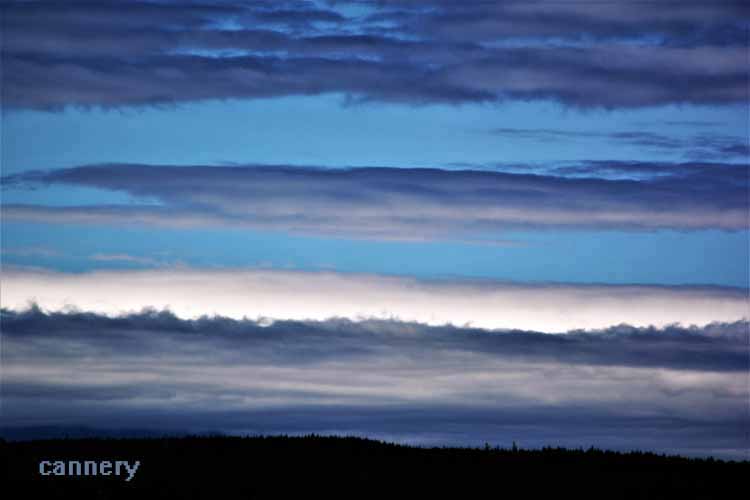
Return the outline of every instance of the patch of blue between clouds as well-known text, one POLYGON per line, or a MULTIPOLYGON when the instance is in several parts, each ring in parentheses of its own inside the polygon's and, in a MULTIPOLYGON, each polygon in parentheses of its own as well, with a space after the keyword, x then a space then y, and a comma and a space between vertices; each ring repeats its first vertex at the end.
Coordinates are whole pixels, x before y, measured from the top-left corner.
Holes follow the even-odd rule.
POLYGON ((743 106, 664 106, 657 108, 610 111, 599 110, 573 111, 551 102, 412 106, 388 104, 343 105, 345 98, 339 94, 310 97, 289 97, 249 101, 214 101, 166 107, 112 110, 72 109, 57 113, 18 111, 4 113, 2 133, 2 174, 7 175, 29 170, 58 168, 95 163, 132 163, 181 165, 262 163, 267 164, 348 166, 441 167, 490 164, 565 162, 589 160, 632 161, 684 161, 683 151, 654 149, 631 144, 615 143, 603 137, 555 141, 521 141, 513 137, 499 137, 490 131, 501 128, 540 128, 599 133, 628 131, 651 132, 684 139, 698 132, 734 136, 747 132, 747 109, 743 106))
POLYGON ((82 272, 97 269, 185 266, 198 267, 253 267, 403 275, 426 277, 482 278, 526 282, 627 283, 675 285, 696 284, 748 287, 749 256, 747 231, 731 232, 711 230, 690 232, 669 231, 647 232, 603 231, 515 231, 503 235, 504 244, 498 245, 441 241, 431 242, 403 242, 311 237, 244 229, 171 229, 7 222, 2 225, 3 265, 40 267, 69 272, 82 272))

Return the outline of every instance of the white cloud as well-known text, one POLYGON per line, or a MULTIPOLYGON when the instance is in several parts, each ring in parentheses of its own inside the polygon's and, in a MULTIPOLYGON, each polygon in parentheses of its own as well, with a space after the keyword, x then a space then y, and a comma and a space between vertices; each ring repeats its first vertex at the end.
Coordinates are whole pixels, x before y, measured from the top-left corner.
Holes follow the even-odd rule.
POLYGON ((266 270, 158 269, 153 270, 103 271, 75 274, 21 270, 4 270, 2 282, 2 307, 14 310, 24 309, 33 300, 43 309, 55 311, 70 307, 110 315, 141 310, 145 308, 168 309, 181 318, 194 318, 204 315, 219 315, 231 318, 255 318, 324 320, 333 317, 350 318, 392 318, 434 325, 451 324, 493 329, 517 329, 547 332, 562 332, 574 329, 598 329, 624 323, 634 326, 703 325, 713 322, 731 322, 749 318, 747 292, 734 288, 598 285, 537 285, 465 280, 420 280, 412 278, 376 275, 266 270))

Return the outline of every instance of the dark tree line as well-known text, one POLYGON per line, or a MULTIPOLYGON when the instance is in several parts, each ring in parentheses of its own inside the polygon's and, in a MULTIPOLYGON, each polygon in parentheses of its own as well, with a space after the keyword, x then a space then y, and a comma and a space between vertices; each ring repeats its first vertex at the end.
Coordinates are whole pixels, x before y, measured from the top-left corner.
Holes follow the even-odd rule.
POLYGON ((621 453, 596 449, 578 450, 551 448, 524 450, 515 445, 509 450, 486 445, 483 449, 461 448, 417 448, 351 437, 324 437, 311 435, 303 437, 203 437, 124 439, 64 439, 8 442, 0 440, 3 492, 18 491, 25 498, 120 498, 137 499, 147 497, 174 498, 266 498, 385 497, 448 495, 461 498, 490 493, 495 498, 532 498, 557 497, 625 499, 652 498, 731 498, 746 490, 747 479, 750 475, 750 462, 728 462, 710 459, 693 459, 642 452, 621 453), (142 465, 130 483, 121 477, 42 477, 37 470, 41 460, 138 460, 142 465))

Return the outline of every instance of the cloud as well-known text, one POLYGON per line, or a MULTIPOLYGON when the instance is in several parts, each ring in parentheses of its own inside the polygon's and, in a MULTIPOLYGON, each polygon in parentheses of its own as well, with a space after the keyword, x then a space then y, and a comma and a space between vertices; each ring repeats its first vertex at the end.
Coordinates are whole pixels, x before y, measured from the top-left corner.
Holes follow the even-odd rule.
POLYGON ((415 104, 550 99, 578 107, 627 108, 675 103, 733 104, 746 102, 747 81, 745 36, 748 12, 745 4, 692 5, 677 12, 665 4, 639 13, 634 9, 606 4, 584 9, 574 3, 493 6, 450 3, 424 4, 429 10, 410 11, 373 3, 373 16, 346 17, 333 7, 317 7, 297 2, 218 3, 209 5, 131 2, 125 10, 115 2, 98 5, 39 2, 15 2, 5 5, 4 106, 50 110, 73 106, 111 107, 168 104, 210 99, 253 99, 293 95, 344 94, 352 101, 379 101, 415 104), (661 42, 642 44, 647 38, 662 38, 661 42))
POLYGON ((405 277, 317 272, 229 269, 225 270, 173 269, 106 271, 72 274, 4 269, 1 286, 4 308, 22 311, 32 300, 45 310, 58 311, 71 307, 112 316, 149 307, 167 308, 182 319, 216 314, 232 318, 269 318, 275 320, 310 320, 380 318, 436 325, 452 324, 494 329, 499 328, 556 332, 578 329, 600 329, 624 323, 637 327, 665 327, 672 324, 705 325, 715 322, 733 322, 749 318, 747 290, 721 287, 539 284, 519 284, 482 280, 422 280, 405 277))
POLYGON ((744 33, 750 14, 750 8, 742 1, 705 2, 699 1, 683 2, 681 9, 677 12, 669 2, 652 2, 647 9, 639 9, 627 0, 587 4, 575 2, 458 2, 451 0, 365 0, 358 3, 378 6, 382 9, 368 17, 372 22, 390 22, 390 32, 409 32, 422 37, 481 42, 518 39, 529 42, 542 40, 550 44, 601 41, 616 41, 654 45, 685 46, 716 45, 730 45, 741 46, 745 44, 744 33))
POLYGON ((33 425, 76 425, 171 430, 290 433, 319 432, 353 433, 430 444, 474 444, 519 441, 526 446, 556 444, 668 450, 699 454, 739 455, 746 421, 747 323, 715 323, 702 328, 668 327, 661 329, 620 326, 599 331, 549 335, 531 331, 496 331, 387 321, 279 321, 271 324, 217 317, 182 320, 167 312, 148 311, 110 318, 90 312, 45 313, 36 308, 17 312, 2 310, 4 429, 33 425))
MULTIPOLYGON (((540 128, 536 129, 506 128, 495 128, 490 132, 496 136, 516 140, 520 139, 541 142, 558 141, 570 141, 594 139, 603 139, 615 143, 655 150, 678 152, 689 158, 698 158, 702 159, 711 158, 721 160, 734 157, 741 159, 747 159, 750 155, 750 146, 746 138, 712 134, 702 134, 687 138, 645 131, 630 131, 608 132, 566 130, 540 128)), ((702 126, 699 121, 695 126, 702 126)))
POLYGON ((101 262, 122 262, 142 265, 151 266, 155 266, 164 265, 164 263, 149 257, 137 256, 126 254, 106 254, 98 253, 88 256, 90 260, 101 262))
MULTIPOLYGON (((142 338, 152 335, 175 344, 173 351, 176 355, 184 351, 181 342, 195 343, 185 353, 199 345, 212 349, 225 349, 228 355, 235 347, 241 351, 225 359, 233 365, 250 360, 282 366, 360 359, 371 356, 398 357, 415 360, 430 351, 439 364, 440 353, 454 351, 467 355, 486 355, 516 361, 547 363, 556 362, 574 365, 639 367, 657 367, 679 370, 702 370, 716 372, 742 372, 749 368, 745 349, 748 339, 748 321, 729 323, 711 323, 702 327, 670 325, 663 328, 647 327, 639 328, 624 324, 600 330, 575 330, 559 335, 523 330, 494 330, 446 325, 432 326, 420 323, 373 319, 357 321, 340 318, 317 321, 280 320, 270 323, 263 320, 235 319, 218 316, 204 316, 194 319, 181 319, 168 310, 145 309, 141 312, 118 316, 107 316, 84 311, 46 312, 35 306, 17 311, 3 309, 3 324, 9 343, 20 343, 40 339, 62 338, 110 356, 118 352, 132 356, 148 355, 155 347, 142 338)), ((65 351, 49 347, 48 355, 71 357, 83 355, 81 351, 65 351)))
POLYGON ((3 188, 12 189, 62 184, 128 192, 132 197, 156 200, 159 204, 98 205, 58 207, 17 204, 3 205, 3 217, 7 219, 63 223, 146 224, 183 227, 200 226, 234 226, 299 233, 377 239, 432 240, 438 239, 485 240, 507 229, 541 228, 650 230, 663 229, 696 230, 704 229, 743 230, 748 227, 747 170, 743 165, 707 163, 585 162, 553 169, 551 176, 487 171, 391 168, 330 169, 275 166, 205 166, 175 167, 123 164, 100 165, 24 173, 2 177, 3 188), (613 172, 623 178, 606 178, 613 172))
POLYGON ((3 246, 1 254, 6 255, 22 257, 34 257, 49 258, 60 257, 62 254, 56 250, 49 248, 36 246, 30 247, 11 247, 3 246))

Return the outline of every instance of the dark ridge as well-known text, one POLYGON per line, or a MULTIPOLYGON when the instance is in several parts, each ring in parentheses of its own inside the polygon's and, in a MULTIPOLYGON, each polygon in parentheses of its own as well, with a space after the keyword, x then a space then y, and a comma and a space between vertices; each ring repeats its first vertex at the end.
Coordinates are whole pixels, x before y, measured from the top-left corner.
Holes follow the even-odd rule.
POLYGON ((481 493, 491 493, 498 498, 540 498, 556 497, 626 499, 651 498, 727 498, 745 489, 750 463, 668 456, 636 451, 624 453, 594 449, 545 448, 531 451, 519 448, 432 448, 414 447, 354 437, 328 437, 310 435, 302 437, 276 436, 241 437, 201 436, 150 438, 86 438, 21 441, 0 441, 3 491, 22 491, 25 498, 139 498, 132 495, 163 498, 227 498, 346 497, 350 498, 415 495, 451 495, 458 499, 481 493), (128 483, 123 475, 64 477, 39 475, 39 464, 42 460, 139 461, 141 465, 128 483))

